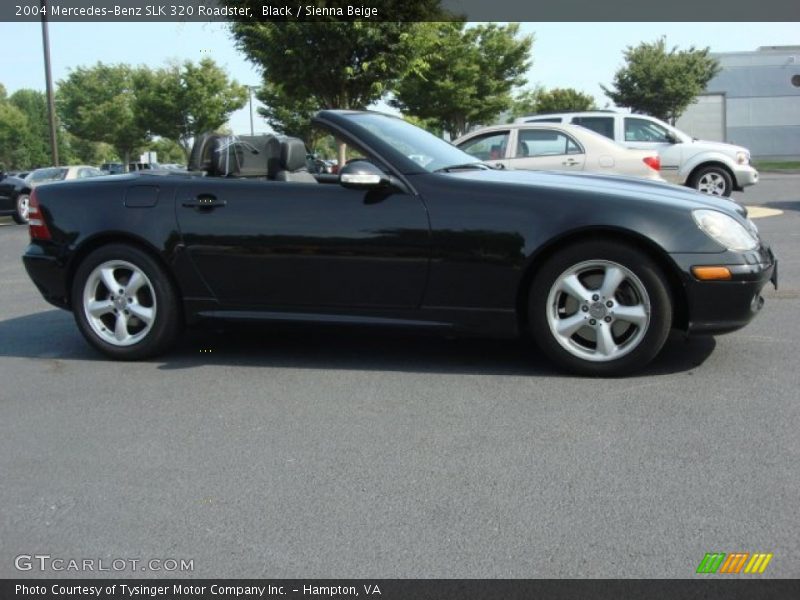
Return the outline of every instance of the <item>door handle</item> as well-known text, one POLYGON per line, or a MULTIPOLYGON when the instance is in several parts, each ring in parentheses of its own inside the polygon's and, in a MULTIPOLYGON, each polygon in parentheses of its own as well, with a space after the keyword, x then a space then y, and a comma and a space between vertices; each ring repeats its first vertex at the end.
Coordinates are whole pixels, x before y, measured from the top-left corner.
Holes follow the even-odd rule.
POLYGON ((579 164, 579 162, 575 160, 570 158, 563 162, 562 161, 562 165, 569 166, 574 166, 579 164))
POLYGON ((183 202, 182 207, 193 208, 197 210, 212 210, 216 208, 220 208, 226 206, 227 202, 225 200, 217 199, 216 196, 209 194, 201 194, 191 200, 183 202))

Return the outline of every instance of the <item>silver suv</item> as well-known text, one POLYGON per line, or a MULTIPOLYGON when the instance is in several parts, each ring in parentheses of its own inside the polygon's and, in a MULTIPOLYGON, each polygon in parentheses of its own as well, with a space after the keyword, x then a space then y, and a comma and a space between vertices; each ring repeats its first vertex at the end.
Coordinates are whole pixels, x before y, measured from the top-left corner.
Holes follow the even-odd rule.
POLYGON ((570 123, 583 126, 631 148, 655 150, 659 153, 661 164, 660 172, 662 177, 670 182, 691 187, 701 192, 718 196, 729 196, 733 190, 740 191, 745 187, 756 184, 759 177, 758 173, 750 164, 750 152, 745 148, 730 144, 697 140, 666 123, 650 116, 602 111, 543 114, 517 118, 516 123, 541 123, 545 122, 570 123))

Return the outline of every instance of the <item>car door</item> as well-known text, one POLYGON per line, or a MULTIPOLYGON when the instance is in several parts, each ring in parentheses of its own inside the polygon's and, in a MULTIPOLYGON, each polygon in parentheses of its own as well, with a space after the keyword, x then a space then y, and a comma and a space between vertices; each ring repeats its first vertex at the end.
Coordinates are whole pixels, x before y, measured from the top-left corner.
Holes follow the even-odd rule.
POLYGON ((516 169, 539 170, 580 171, 585 167, 586 159, 584 150, 573 137, 557 129, 543 128, 519 128, 517 132, 514 155, 508 162, 509 166, 516 169))
POLYGON ((427 213, 420 199, 413 194, 382 189, 368 191, 347 189, 336 183, 328 184, 217 178, 199 178, 178 191, 176 210, 183 243, 200 274, 222 304, 232 306, 321 309, 341 307, 396 308, 414 308, 420 305, 426 281, 430 250, 430 235, 427 213))
POLYGON ((661 175, 671 181, 676 178, 681 161, 681 145, 675 143, 674 139, 666 128, 651 120, 638 117, 624 117, 624 144, 630 148, 650 150, 658 152, 661 162, 661 175))
POLYGON ((511 136, 511 132, 508 128, 503 130, 495 130, 471 137, 458 145, 460 149, 474 157, 478 160, 486 162, 496 167, 502 166, 507 168, 511 147, 510 141, 511 136))

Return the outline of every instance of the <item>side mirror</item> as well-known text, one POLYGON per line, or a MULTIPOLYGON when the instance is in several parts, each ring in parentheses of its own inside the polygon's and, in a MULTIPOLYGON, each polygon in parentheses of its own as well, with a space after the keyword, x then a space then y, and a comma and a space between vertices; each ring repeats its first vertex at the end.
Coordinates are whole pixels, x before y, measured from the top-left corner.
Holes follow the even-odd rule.
POLYGON ((390 178, 374 164, 365 160, 355 160, 345 165, 339 172, 339 182, 344 187, 354 189, 372 189, 390 186, 390 178))

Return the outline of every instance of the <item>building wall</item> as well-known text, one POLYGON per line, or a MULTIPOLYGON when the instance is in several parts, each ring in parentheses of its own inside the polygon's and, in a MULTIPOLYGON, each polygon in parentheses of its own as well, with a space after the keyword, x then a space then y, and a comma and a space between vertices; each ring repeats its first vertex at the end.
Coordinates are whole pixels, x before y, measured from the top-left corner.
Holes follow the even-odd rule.
POLYGON ((708 112, 714 108, 709 105, 707 96, 701 96, 678 121, 678 127, 697 137, 702 137, 691 130, 709 119, 716 121, 722 118, 725 123, 725 141, 747 147, 754 157, 795 159, 800 158, 800 46, 763 48, 753 52, 715 54, 723 70, 707 85, 706 94, 724 94, 724 107, 720 106, 721 115, 708 112))

